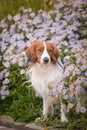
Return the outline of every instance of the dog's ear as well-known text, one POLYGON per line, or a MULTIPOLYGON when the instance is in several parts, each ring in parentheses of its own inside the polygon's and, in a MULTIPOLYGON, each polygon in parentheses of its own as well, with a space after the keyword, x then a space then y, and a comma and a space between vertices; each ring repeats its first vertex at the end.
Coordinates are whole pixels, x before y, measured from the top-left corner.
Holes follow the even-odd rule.
POLYGON ((56 56, 57 60, 60 55, 60 53, 56 45, 57 44, 53 44, 54 52, 55 58, 56 56))
POLYGON ((52 59, 53 63, 56 63, 58 59, 58 58, 60 55, 60 53, 56 45, 56 44, 53 43, 51 44, 53 49, 53 54, 52 59))
POLYGON ((25 53, 28 58, 28 61, 31 62, 35 62, 36 60, 35 48, 35 44, 33 42, 28 49, 27 47, 27 49, 25 53))

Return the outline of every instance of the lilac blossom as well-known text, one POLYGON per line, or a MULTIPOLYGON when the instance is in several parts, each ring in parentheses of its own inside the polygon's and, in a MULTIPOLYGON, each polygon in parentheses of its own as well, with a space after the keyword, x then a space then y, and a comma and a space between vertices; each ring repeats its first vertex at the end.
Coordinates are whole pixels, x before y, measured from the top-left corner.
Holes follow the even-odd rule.
POLYGON ((8 70, 6 73, 5 71, 4 77, 6 78, 10 76, 10 72, 8 70))
POLYGON ((7 17, 10 22, 12 20, 12 16, 11 15, 7 15, 9 16, 7 17))
POLYGON ((35 17, 35 13, 30 13, 31 18, 34 18, 35 17))
POLYGON ((17 62, 17 58, 13 58, 11 61, 11 64, 16 64, 17 62))
POLYGON ((3 85, 8 84, 10 82, 8 78, 5 78, 3 81, 3 85))
POLYGON ((85 113, 87 110, 86 108, 82 107, 81 108, 81 113, 85 113))
POLYGON ((1 47, 1 52, 4 52, 5 51, 7 47, 5 43, 3 41, 1 47))
POLYGON ((3 63, 4 67, 9 68, 10 67, 10 63, 8 62, 3 62, 2 65, 3 63))
POLYGON ((8 95, 9 93, 9 91, 7 90, 3 90, 3 88, 0 92, 1 95, 4 96, 8 95))
POLYGON ((68 62, 66 61, 70 60, 70 56, 66 56, 65 58, 64 56, 64 62, 68 62))
POLYGON ((0 90, 0 96, 3 101, 6 97, 7 96, 9 95, 9 90, 6 90, 6 87, 8 86, 4 85, 3 85, 0 90))
POLYGON ((86 70, 85 75, 87 78, 87 72, 86 70))
POLYGON ((36 16, 33 20, 33 24, 38 24, 42 22, 42 19, 40 17, 36 16))
POLYGON ((73 109, 74 104, 73 106, 73 103, 68 102, 70 103, 68 103, 67 112, 69 112, 72 107, 73 109))
POLYGON ((0 22, 0 27, 3 28, 7 28, 8 26, 6 22, 5 23, 5 19, 2 19, 0 22))
POLYGON ((64 85, 63 81, 62 83, 61 81, 59 85, 58 83, 58 87, 57 90, 58 88, 58 93, 60 93, 61 95, 64 85))
POLYGON ((20 18, 20 14, 16 14, 13 18, 14 21, 16 21, 20 20, 21 16, 20 18))

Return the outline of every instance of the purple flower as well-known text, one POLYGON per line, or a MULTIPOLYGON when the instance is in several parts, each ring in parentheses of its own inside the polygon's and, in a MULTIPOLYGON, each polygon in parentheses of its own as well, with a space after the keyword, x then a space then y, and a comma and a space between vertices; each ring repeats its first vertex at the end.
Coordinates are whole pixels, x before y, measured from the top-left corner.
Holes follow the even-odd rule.
POLYGON ((13 58, 11 61, 12 65, 13 64, 17 63, 17 58, 13 58))
POLYGON ((9 68, 10 67, 10 63, 8 62, 3 62, 2 65, 3 63, 4 67, 9 68))
POLYGON ((7 90, 1 90, 0 94, 3 96, 9 95, 9 91, 7 90))
POLYGON ((5 24, 5 19, 2 19, 0 23, 0 27, 3 28, 7 28, 8 26, 6 22, 5 24))
POLYGON ((35 17, 35 13, 30 13, 31 18, 34 18, 35 17))
POLYGON ((64 56, 64 62, 68 62, 66 61, 70 60, 70 56, 66 56, 65 58, 64 56))
POLYGON ((62 93, 63 87, 64 87, 64 83, 60 82, 58 85, 58 93, 62 93))
POLYGON ((10 34, 14 34, 15 32, 16 25, 11 25, 10 29, 8 30, 10 30, 10 34))
POLYGON ((1 52, 4 52, 7 48, 6 44, 3 42, 2 43, 1 48, 1 52))
POLYGON ((58 23, 60 19, 62 15, 63 14, 58 14, 55 19, 55 21, 58 21, 58 23))
POLYGON ((2 100, 4 100, 5 99, 8 94, 9 96, 9 91, 7 90, 6 89, 7 86, 4 85, 4 87, 3 85, 0 91, 0 95, 2 100))
POLYGON ((54 89, 49 92, 49 96, 53 96, 58 97, 58 93, 59 95, 58 90, 56 86, 55 88, 52 88, 54 89))
POLYGON ((86 70, 85 75, 87 78, 87 72, 86 70))
POLYGON ((68 105, 67 112, 69 112, 72 107, 73 109, 74 104, 69 102, 68 105))
POLYGON ((75 68, 73 72, 73 76, 78 75, 82 74, 81 73, 80 69, 76 68, 75 68))
POLYGON ((82 107, 81 108, 81 113, 85 113, 87 110, 86 108, 82 107))
POLYGON ((36 16, 33 20, 33 24, 38 24, 42 22, 42 19, 40 17, 36 16))
POLYGON ((86 108, 81 105, 83 104, 77 103, 76 110, 77 113, 81 113, 79 112, 84 113, 87 111, 87 109, 86 108))
POLYGON ((6 78, 10 76, 10 72, 8 71, 7 71, 4 76, 6 78))
POLYGON ((75 65, 73 64, 68 66, 67 66, 64 73, 64 78, 65 78, 70 75, 71 72, 75 69, 75 65))
POLYGON ((21 19, 20 14, 16 14, 13 18, 14 21, 17 21, 21 19))
POLYGON ((10 22, 12 20, 12 16, 11 15, 7 15, 9 16, 7 17, 10 22))
POLYGON ((7 78, 5 78, 3 81, 3 85, 7 84, 11 81, 7 78))

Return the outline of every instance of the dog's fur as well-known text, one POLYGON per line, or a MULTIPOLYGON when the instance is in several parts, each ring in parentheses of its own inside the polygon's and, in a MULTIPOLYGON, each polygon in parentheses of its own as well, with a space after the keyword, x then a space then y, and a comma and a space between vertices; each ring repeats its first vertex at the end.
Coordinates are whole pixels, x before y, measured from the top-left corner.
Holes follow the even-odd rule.
POLYGON ((60 55, 59 51, 54 43, 50 42, 44 42, 40 41, 38 42, 32 43, 29 48, 25 51, 27 57, 30 64, 29 66, 29 70, 27 72, 29 75, 31 82, 32 85, 34 89, 43 100, 43 115, 47 116, 48 113, 51 107, 52 113, 53 111, 53 105, 58 103, 59 101, 61 105, 61 122, 67 122, 68 120, 65 114, 66 114, 66 105, 63 103, 62 103, 61 99, 55 98, 57 97, 51 97, 53 96, 49 95, 50 90, 51 90, 58 85, 58 81, 59 83, 63 78, 63 70, 64 72, 63 66, 61 62, 62 61, 58 61, 60 55))

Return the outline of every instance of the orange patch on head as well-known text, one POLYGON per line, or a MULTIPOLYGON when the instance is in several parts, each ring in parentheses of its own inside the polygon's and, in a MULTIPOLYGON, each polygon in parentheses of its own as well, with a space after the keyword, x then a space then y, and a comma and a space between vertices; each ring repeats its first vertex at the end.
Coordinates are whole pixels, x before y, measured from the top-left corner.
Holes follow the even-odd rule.
MULTIPOLYGON (((29 61, 33 63, 40 62, 41 55, 42 55, 44 50, 44 46, 43 42, 39 41, 38 42, 32 43, 28 49, 26 51, 26 53, 25 51, 27 58, 28 56, 29 61)), ((56 63, 58 58, 60 54, 55 44, 56 43, 46 42, 46 49, 50 57, 52 63, 55 64, 56 63)))
POLYGON ((42 53, 43 53, 44 47, 42 42, 38 41, 39 42, 32 43, 30 47, 26 50, 26 55, 29 59, 30 62, 34 62, 34 63, 38 61, 39 61, 40 58, 42 53))
POLYGON ((51 61, 54 65, 56 63, 58 58, 60 54, 59 51, 56 46, 55 43, 47 42, 47 50, 51 58, 51 61))

